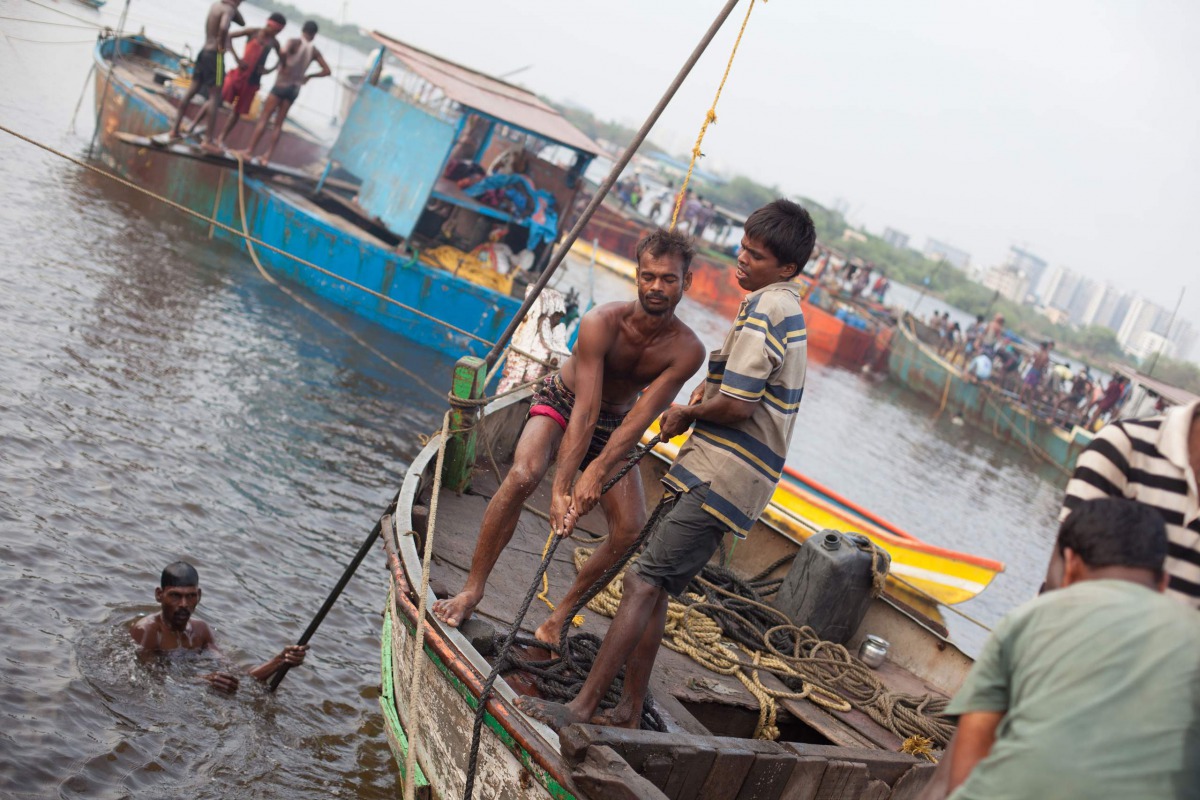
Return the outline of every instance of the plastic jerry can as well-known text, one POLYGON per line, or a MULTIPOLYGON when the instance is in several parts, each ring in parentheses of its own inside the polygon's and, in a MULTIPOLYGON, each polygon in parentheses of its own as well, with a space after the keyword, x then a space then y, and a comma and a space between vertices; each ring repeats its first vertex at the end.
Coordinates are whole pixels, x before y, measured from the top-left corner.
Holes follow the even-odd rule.
POLYGON ((802 544, 772 604, 798 625, 811 627, 821 639, 842 644, 851 638, 859 626, 889 569, 891 559, 885 551, 873 545, 867 537, 857 534, 845 534, 832 530, 826 530, 811 537, 802 544))

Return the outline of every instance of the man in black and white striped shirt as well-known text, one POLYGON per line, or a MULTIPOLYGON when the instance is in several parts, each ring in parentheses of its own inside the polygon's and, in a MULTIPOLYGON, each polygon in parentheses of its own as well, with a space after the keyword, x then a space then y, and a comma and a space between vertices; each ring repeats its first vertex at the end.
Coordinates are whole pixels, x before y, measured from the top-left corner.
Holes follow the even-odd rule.
POLYGON ((1166 523, 1169 542, 1165 570, 1169 578, 1167 593, 1195 608, 1200 608, 1200 496, 1196 485, 1200 469, 1200 400, 1186 405, 1172 407, 1163 415, 1142 419, 1121 420, 1105 426, 1078 459, 1076 469, 1067 487, 1060 519, 1064 519, 1084 500, 1107 496, 1130 498, 1153 507, 1159 511, 1166 523))

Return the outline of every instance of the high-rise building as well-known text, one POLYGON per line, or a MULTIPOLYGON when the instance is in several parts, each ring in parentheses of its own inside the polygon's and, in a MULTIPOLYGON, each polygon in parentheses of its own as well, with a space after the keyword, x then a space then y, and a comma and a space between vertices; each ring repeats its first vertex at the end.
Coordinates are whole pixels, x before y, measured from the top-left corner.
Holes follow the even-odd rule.
POLYGON ((894 248, 901 249, 907 248, 909 243, 909 235, 889 227, 885 227, 882 236, 883 241, 894 248))
POLYGON ((1007 265, 993 266, 984 274, 982 282, 985 287, 995 290, 1002 296, 1014 302, 1020 303, 1025 301, 1030 288, 1030 282, 1028 276, 1022 271, 1007 265))
POLYGON ((1073 324, 1080 325, 1085 325, 1084 318, 1096 299, 1102 292, 1102 288, 1089 278, 1080 276, 1066 308, 1073 324))
POLYGON ((1016 246, 1011 246, 1006 264, 1010 268, 1024 273, 1028 279, 1029 288, 1035 292, 1048 265, 1046 261, 1024 249, 1016 246))
POLYGON ((1123 348, 1129 352, 1145 350, 1143 333, 1151 332, 1165 337, 1170 315, 1166 310, 1154 303, 1136 296, 1131 301, 1127 312, 1117 331, 1117 338, 1123 348))
POLYGON ((1111 323, 1123 296, 1112 284, 1106 283, 1091 293, 1090 299, 1083 311, 1079 320, 1080 326, 1091 326, 1116 327, 1111 323))
POLYGON ((971 262, 969 253, 934 239, 927 239, 923 253, 927 258, 937 261, 944 261, 961 270, 966 270, 971 262))
POLYGON ((1038 292, 1044 306, 1061 310, 1068 311, 1076 290, 1079 284, 1079 276, 1068 269, 1060 266, 1050 271, 1043 282, 1038 292))

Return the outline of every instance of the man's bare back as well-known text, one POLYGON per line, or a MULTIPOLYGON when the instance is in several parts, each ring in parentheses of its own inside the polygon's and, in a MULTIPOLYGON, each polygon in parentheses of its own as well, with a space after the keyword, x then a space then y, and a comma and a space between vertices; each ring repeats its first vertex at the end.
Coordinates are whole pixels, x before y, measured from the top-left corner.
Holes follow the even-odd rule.
POLYGON ((229 48, 229 41, 228 34, 236 9, 235 5, 225 0, 218 0, 210 8, 206 17, 204 50, 213 50, 222 52, 229 48))

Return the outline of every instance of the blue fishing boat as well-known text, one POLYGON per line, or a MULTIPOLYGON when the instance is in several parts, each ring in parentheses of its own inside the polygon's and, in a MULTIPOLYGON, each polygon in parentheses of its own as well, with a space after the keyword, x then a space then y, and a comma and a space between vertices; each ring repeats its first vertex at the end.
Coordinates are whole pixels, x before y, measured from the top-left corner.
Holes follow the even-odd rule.
MULTIPOLYGON (((548 261, 574 203, 580 176, 599 147, 532 93, 379 34, 373 34, 381 47, 334 143, 326 145, 294 123, 287 123, 271 164, 240 163, 232 154, 209 154, 190 142, 164 142, 160 135, 170 128, 189 80, 187 59, 142 36, 103 37, 95 47, 99 158, 123 177, 196 213, 211 235, 243 244, 243 234, 256 241, 255 254, 266 270, 360 316, 444 353, 483 355, 511 321, 529 284, 548 261)), ((247 145, 255 122, 252 111, 225 140, 231 152, 247 145)), ((193 120, 201 107, 198 101, 185 114, 193 120)))

